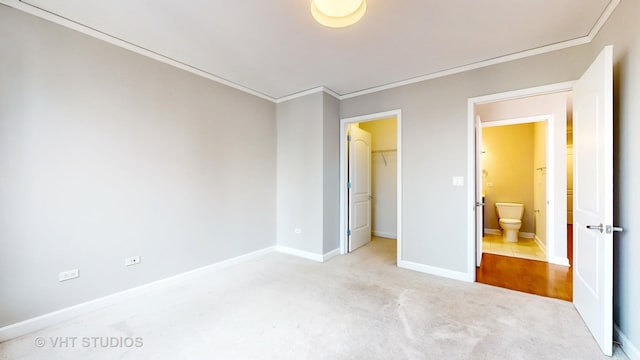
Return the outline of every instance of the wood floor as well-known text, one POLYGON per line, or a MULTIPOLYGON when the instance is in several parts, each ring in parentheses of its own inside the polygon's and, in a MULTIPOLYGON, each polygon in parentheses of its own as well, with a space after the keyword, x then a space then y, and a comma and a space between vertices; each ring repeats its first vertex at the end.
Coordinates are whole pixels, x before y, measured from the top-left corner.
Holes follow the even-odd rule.
MULTIPOLYGON (((572 301, 572 267, 556 265, 545 262, 505 256, 483 253, 481 265, 476 271, 476 278, 478 282, 510 289, 538 295, 572 301)), ((567 226, 567 250, 570 263, 572 263, 572 225, 567 226)))

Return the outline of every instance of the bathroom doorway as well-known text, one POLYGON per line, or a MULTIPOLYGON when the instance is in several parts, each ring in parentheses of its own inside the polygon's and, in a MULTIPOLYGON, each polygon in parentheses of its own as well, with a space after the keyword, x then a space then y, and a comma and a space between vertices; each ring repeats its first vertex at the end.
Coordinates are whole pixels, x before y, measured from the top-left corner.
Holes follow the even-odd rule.
MULTIPOLYGON (((486 253, 547 262, 546 242, 548 237, 547 232, 547 123, 554 115, 547 115, 539 117, 482 122, 482 147, 481 158, 482 180, 481 184, 484 201, 484 214, 482 247, 481 252, 486 253), (508 233, 515 235, 515 239, 508 239, 508 233), (511 209, 515 209, 512 215, 505 213, 511 209)), ((488 113, 492 110, 479 108, 479 113, 488 113)), ((487 108, 496 104, 485 104, 487 108)))
MULTIPOLYGON (((473 103, 473 109, 480 135, 478 142, 478 157, 476 168, 479 204, 486 205, 477 207, 478 215, 484 215, 484 224, 476 224, 480 229, 487 229, 484 235, 502 235, 495 202, 522 203, 525 207, 520 232, 521 238, 530 239, 531 253, 540 252, 544 255, 541 260, 555 265, 569 266, 567 251, 567 160, 566 156, 567 136, 567 123, 571 117, 571 91, 556 91, 530 96, 473 103), (484 149, 483 139, 485 135, 493 138, 493 149, 484 149), (518 157, 509 152, 509 147, 520 150, 518 157), (496 171, 511 175, 496 178, 496 171), (492 164, 492 169, 483 169, 483 163, 492 164), (508 140, 496 142, 501 133, 508 140), (486 195, 483 202, 481 194, 486 195), (506 144, 507 149, 499 145, 506 144)), ((477 265, 481 265, 482 241, 483 233, 479 232, 477 239, 477 265)), ((526 251, 512 247, 511 252, 525 255, 526 251)), ((509 244, 495 246, 507 248, 509 244)))
POLYGON ((401 225, 401 148, 401 110, 394 110, 386 112, 341 119, 340 138, 340 254, 346 254, 368 243, 371 239, 382 238, 396 240, 396 258, 400 261, 402 248, 401 225))

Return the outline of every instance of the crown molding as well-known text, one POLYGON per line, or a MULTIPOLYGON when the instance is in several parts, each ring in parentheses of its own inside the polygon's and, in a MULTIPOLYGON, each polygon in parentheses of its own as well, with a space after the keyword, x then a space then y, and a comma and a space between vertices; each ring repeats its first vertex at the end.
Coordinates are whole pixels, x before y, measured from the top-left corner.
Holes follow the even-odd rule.
POLYGON ((176 60, 90 27, 29 4, 21 0, 0 0, 0 4, 8 6, 66 27, 164 63, 219 83, 277 104, 297 98, 323 91, 339 100, 343 100, 391 89, 420 82, 456 74, 485 67, 538 55, 589 43, 594 39, 622 0, 611 0, 587 36, 561 42, 473 63, 408 79, 373 87, 344 94, 340 94, 325 86, 321 86, 298 92, 280 98, 276 98, 220 77, 206 71, 176 60))
POLYGON ((213 81, 269 101, 275 102, 274 98, 260 92, 215 75, 206 71, 137 45, 88 26, 43 9, 27 3, 21 0, 0 0, 0 3, 10 7, 80 32, 95 38, 102 40, 111 44, 131 51, 155 60, 178 68, 213 81))
POLYGON ((611 0, 591 30, 588 35, 578 38, 516 53, 482 61, 433 73, 421 76, 370 88, 341 95, 339 100, 342 100, 386 90, 415 83, 451 75, 494 65, 533 56, 560 50, 592 42, 619 4, 621 0, 611 0))
POLYGON ((306 90, 289 95, 279 98, 275 100, 276 103, 280 103, 292 100, 298 98, 313 94, 320 92, 323 92, 328 94, 341 101, 341 96, 337 93, 330 89, 324 86, 317 87, 306 90))
POLYGON ((591 30, 588 36, 591 41, 596 37, 604 25, 608 20, 612 14, 619 4, 621 0, 611 0, 610 2, 601 15, 594 26, 591 30))

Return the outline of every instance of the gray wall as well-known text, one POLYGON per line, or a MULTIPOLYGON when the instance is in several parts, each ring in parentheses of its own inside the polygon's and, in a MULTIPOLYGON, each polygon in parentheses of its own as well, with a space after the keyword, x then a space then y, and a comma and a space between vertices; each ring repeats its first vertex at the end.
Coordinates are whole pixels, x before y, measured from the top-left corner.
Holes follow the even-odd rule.
POLYGON ((323 254, 339 248, 339 138, 339 113, 340 101, 327 93, 323 93, 323 171, 324 184, 323 185, 323 219, 324 223, 323 244, 323 254))
POLYGON ((592 59, 605 45, 614 44, 614 140, 615 144, 614 157, 614 221, 625 229, 624 233, 614 235, 614 310, 615 322, 620 329, 634 345, 637 351, 640 349, 640 282, 637 277, 640 272, 640 233, 636 226, 640 224, 640 188, 637 183, 640 178, 640 162, 638 158, 640 151, 640 63, 640 0, 623 0, 590 47, 592 59))
POLYGON ((316 254, 322 254, 323 242, 323 132, 324 128, 323 109, 323 93, 320 92, 277 104, 276 116, 277 120, 277 237, 279 245, 316 254), (294 233, 295 228, 302 230, 299 234, 294 233))
POLYGON ((9 324, 266 247, 275 245, 276 173, 276 143, 275 104, 265 101, 15 10, 0 5, 0 179, 0 327, 9 324), (58 272, 79 267, 80 278, 58 283, 58 272), (124 268, 124 258, 133 255, 141 255, 142 264, 124 268))
POLYGON ((635 234, 634 226, 640 217, 640 188, 634 186, 640 176, 640 162, 632 158, 640 153, 640 103, 637 98, 640 91, 640 33, 636 28, 640 20, 640 1, 623 0, 597 37, 592 43, 454 75, 344 100, 341 104, 341 118, 401 108, 403 116, 403 259, 423 264, 460 272, 466 272, 467 236, 467 204, 464 188, 451 187, 451 176, 466 174, 467 158, 467 98, 578 79, 605 45, 613 43, 615 56, 615 119, 616 123, 615 194, 616 222, 625 227, 625 233, 616 236, 615 267, 615 322, 636 347, 640 349, 640 311, 636 305, 640 303, 640 288, 634 276, 640 272, 640 242, 635 234))
POLYGON ((466 187, 452 187, 452 176, 464 175, 467 183, 467 102, 469 98, 490 94, 577 79, 592 59, 590 48, 586 45, 497 65, 344 100, 341 104, 341 117, 349 117, 402 108, 403 184, 402 212, 403 216, 402 230, 403 260, 459 272, 467 273, 467 206, 466 187))
POLYGON ((319 255, 337 249, 339 245, 338 229, 339 191, 339 100, 323 92, 319 92, 277 104, 277 164, 278 212, 277 221, 278 245, 319 255), (299 234, 294 232, 295 228, 302 230, 299 234))

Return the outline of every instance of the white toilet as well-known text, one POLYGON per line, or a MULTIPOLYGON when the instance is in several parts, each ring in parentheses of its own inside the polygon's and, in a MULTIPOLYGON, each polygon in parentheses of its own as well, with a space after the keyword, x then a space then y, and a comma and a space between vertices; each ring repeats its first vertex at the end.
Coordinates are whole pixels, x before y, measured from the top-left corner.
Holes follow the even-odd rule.
POLYGON ((503 231, 503 238, 505 242, 518 242, 518 232, 522 224, 522 220, 524 209, 524 205, 519 203, 495 203, 499 219, 499 224, 503 231))

